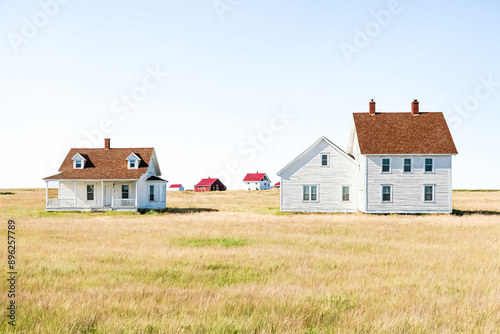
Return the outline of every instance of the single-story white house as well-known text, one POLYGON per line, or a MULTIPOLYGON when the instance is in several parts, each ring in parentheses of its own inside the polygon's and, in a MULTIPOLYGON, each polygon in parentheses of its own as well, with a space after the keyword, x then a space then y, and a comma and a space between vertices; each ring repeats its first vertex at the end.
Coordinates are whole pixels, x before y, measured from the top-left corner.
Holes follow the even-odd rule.
POLYGON ((271 182, 269 178, 266 173, 261 173, 258 172, 254 173, 248 173, 243 180, 245 184, 245 189, 248 190, 266 190, 271 189, 271 182))
POLYGON ((183 191, 185 190, 183 186, 181 185, 183 184, 172 184, 168 189, 168 191, 183 191))
POLYGON ((326 212, 405 213, 452 213, 452 157, 458 153, 444 116, 441 112, 420 112, 418 100, 412 101, 411 112, 390 112, 376 113, 375 108, 375 101, 369 102, 369 112, 354 113, 347 150, 343 150, 326 138, 322 137, 282 169, 278 174, 281 178, 280 184, 281 211, 326 212))
POLYGON ((160 169, 154 148, 110 148, 110 138, 106 138, 104 148, 72 148, 67 155, 60 168, 58 174, 43 178, 47 185, 46 206, 46 211, 63 211, 118 210, 126 210, 130 211, 143 208, 154 209, 164 209, 166 205, 166 181, 162 179, 160 169), (48 198, 48 183, 52 181, 58 181, 58 198, 48 198))

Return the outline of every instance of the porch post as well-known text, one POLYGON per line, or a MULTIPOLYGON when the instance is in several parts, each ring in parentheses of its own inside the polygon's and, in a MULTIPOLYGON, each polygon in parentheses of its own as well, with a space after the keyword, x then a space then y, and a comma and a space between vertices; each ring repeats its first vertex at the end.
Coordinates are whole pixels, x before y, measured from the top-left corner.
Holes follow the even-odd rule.
POLYGON ((114 192, 115 188, 114 190, 115 183, 113 183, 112 186, 112 191, 111 189, 112 195, 112 199, 111 206, 113 209, 114 203, 114 192))
POLYGON ((102 179, 101 181, 101 208, 105 207, 104 206, 104 183, 102 179))
POLYGON ((136 181, 135 190, 135 205, 137 209, 138 207, 138 181, 136 181))
POLYGON ((75 196, 74 200, 75 204, 75 208, 77 208, 77 181, 74 181, 74 192, 75 196))
POLYGON ((46 182, 46 209, 48 205, 48 181, 44 181, 46 182))

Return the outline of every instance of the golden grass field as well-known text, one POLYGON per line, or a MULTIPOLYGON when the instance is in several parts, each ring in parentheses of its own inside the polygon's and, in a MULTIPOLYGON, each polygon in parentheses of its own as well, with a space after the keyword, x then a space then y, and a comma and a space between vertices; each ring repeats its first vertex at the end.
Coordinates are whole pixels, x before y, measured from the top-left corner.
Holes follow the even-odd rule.
MULTIPOLYGON (((15 331, 19 333, 500 333, 500 192, 454 192, 454 215, 280 214, 279 209, 279 192, 275 190, 259 192, 231 191, 215 193, 167 193, 168 213, 45 213, 45 189, 25 190, 17 189, 14 195, 0 195, 1 234, 0 257, 4 264, 3 277, 7 278, 7 218, 15 219, 17 228, 17 320, 15 331)), ((1 279, 0 304, 5 313, 8 300, 6 279, 1 279)), ((0 322, 0 332, 14 332, 4 314, 0 322)))

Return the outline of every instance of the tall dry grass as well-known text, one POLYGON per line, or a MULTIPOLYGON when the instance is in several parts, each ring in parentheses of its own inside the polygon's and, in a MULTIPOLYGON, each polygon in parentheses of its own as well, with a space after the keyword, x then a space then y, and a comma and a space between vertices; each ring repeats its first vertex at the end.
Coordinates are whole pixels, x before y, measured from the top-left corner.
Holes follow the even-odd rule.
MULTIPOLYGON (((6 217, 15 218, 19 237, 18 260, 18 332, 43 333, 384 333, 499 333, 500 322, 500 193, 455 193, 455 206, 460 215, 429 215, 425 216, 342 214, 314 215, 278 215, 278 191, 254 192, 235 191, 208 194, 168 193, 168 204, 180 208, 209 208, 220 211, 188 214, 43 214, 44 190, 26 191, 11 190, 15 195, 0 196, 1 234, 6 235, 6 217)), ((0 322, 0 333, 13 331, 3 316, 0 322)), ((6 259, 6 242, 0 248, 0 259, 6 259)), ((0 305, 7 305, 7 294, 1 293, 0 305)), ((6 292, 6 281, 2 280, 1 289, 6 292)))

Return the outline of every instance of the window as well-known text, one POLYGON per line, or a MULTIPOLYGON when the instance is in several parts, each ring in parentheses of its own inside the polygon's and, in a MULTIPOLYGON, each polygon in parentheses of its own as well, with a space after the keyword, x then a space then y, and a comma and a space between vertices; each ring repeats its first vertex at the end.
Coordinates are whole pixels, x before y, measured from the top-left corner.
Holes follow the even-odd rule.
POLYGON ((82 161, 80 160, 76 160, 75 163, 75 168, 77 169, 81 169, 82 167, 82 161))
POLYGON ((431 158, 425 158, 425 172, 432 172, 434 171, 433 164, 433 159, 431 158))
POLYGON ((412 171, 412 159, 410 158, 405 158, 404 161, 404 173, 411 173, 412 171))
POLYGON ((329 161, 328 157, 329 158, 328 154, 321 154, 321 166, 329 166, 329 162, 328 159, 329 161))
POLYGON ((390 171, 390 159, 388 158, 383 158, 382 161, 382 172, 385 173, 389 173, 390 171))
POLYGON ((424 201, 427 202, 433 202, 434 200, 434 186, 432 185, 425 185, 424 188, 424 201))
POLYGON ((129 168, 135 168, 136 161, 134 160, 130 160, 129 163, 130 167, 129 165, 129 168))
POLYGON ((317 186, 314 185, 312 186, 303 186, 303 201, 318 201, 317 186))
POLYGON ((122 185, 122 199, 128 199, 129 197, 129 185, 122 185))
POLYGON ((87 201, 93 201, 94 199, 94 185, 87 185, 87 201))
POLYGON ((154 187, 155 189, 154 185, 150 185, 149 189, 150 189, 149 199, 150 201, 154 201, 154 195, 155 191, 154 187))
POLYGON ((350 187, 348 186, 343 186, 342 189, 342 201, 348 202, 350 199, 350 193, 349 195, 350 191, 350 187))
POLYGON ((392 202, 392 186, 390 185, 383 185, 382 188, 382 202, 392 202))

